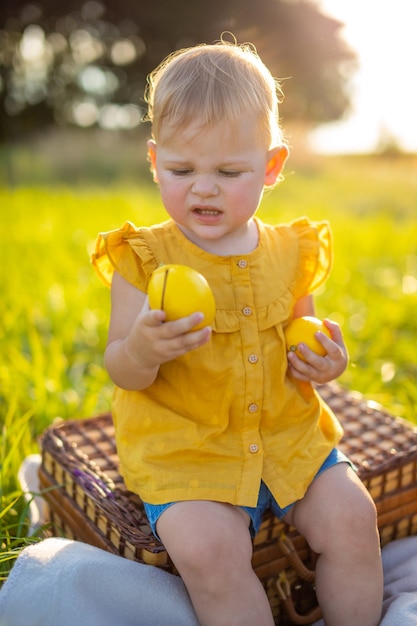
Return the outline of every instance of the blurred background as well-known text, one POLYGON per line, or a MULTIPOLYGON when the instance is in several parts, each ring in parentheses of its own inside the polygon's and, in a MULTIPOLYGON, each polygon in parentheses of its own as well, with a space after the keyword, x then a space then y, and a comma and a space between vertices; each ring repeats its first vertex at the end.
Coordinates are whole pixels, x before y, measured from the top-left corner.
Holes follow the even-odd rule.
POLYGON ((285 96, 281 109, 284 130, 292 148, 294 164, 314 155, 349 153, 411 153, 417 151, 417 126, 414 121, 417 98, 412 79, 417 51, 417 44, 412 31, 417 13, 417 7, 406 0, 397 0, 394 15, 391 2, 374 0, 263 0, 255 4, 252 0, 176 0, 73 0, 69 2, 13 0, 3 0, 0 12, 0 147, 1 181, 7 185, 54 181, 71 183, 88 179, 109 182, 120 177, 139 176, 144 167, 143 137, 149 130, 141 121, 145 110, 143 94, 147 74, 171 51, 197 43, 217 41, 223 31, 230 31, 239 42, 252 42, 275 76, 281 80, 285 96))

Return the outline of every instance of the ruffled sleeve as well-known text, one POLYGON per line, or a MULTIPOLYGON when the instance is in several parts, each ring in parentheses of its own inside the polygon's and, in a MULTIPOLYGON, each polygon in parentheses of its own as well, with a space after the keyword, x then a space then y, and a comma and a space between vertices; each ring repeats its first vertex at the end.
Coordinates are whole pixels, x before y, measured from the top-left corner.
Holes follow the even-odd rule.
POLYGON ((142 291, 146 291, 149 277, 158 264, 152 251, 141 234, 141 230, 136 228, 132 223, 127 222, 119 229, 98 234, 95 249, 91 258, 92 264, 100 278, 107 287, 111 285, 113 274, 115 270, 126 280, 142 291))
POLYGON ((330 272, 333 260, 333 243, 331 230, 328 222, 324 221, 320 222, 312 222, 306 218, 302 218, 291 223, 291 227, 297 238, 299 243, 299 262, 292 291, 294 296, 297 300, 313 292, 325 282, 330 272))

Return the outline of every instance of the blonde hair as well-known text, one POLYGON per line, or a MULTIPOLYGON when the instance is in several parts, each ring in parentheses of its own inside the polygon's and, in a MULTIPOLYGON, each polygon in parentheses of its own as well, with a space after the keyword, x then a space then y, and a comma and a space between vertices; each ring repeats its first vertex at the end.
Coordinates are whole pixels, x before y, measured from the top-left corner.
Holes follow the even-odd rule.
POLYGON ((148 104, 147 120, 151 122, 153 138, 157 141, 163 121, 168 121, 173 128, 183 128, 195 118, 201 119, 204 125, 226 120, 231 123, 239 121, 245 114, 254 113, 258 118, 261 130, 265 131, 268 148, 281 145, 283 140, 279 122, 278 103, 282 92, 279 84, 264 64, 251 44, 239 44, 222 41, 211 45, 203 44, 177 51, 168 56, 149 76, 145 97, 148 104))

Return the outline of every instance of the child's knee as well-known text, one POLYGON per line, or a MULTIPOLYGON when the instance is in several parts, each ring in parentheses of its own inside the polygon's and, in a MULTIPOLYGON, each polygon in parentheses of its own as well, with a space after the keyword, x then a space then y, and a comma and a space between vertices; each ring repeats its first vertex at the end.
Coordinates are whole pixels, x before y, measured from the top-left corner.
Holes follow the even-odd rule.
POLYGON ((370 495, 364 490, 358 489, 356 494, 346 503, 346 508, 344 514, 340 516, 340 520, 339 524, 346 533, 360 536, 364 532, 372 533, 376 532, 377 526, 377 513, 375 504, 370 495))
POLYGON ((251 568, 251 559, 252 551, 245 547, 239 546, 237 541, 229 541, 222 537, 212 535, 208 538, 200 537, 188 542, 177 558, 176 565, 182 577, 187 581, 191 579, 195 581, 200 580, 208 592, 211 587, 230 583, 235 576, 243 575, 243 572, 251 568))
POLYGON ((377 512, 375 504, 368 492, 363 487, 363 490, 358 490, 357 496, 352 503, 352 505, 347 507, 347 514, 344 521, 344 526, 343 530, 350 536, 355 543, 367 543, 371 537, 378 537, 377 522, 377 512))
POLYGON ((350 492, 348 500, 342 510, 336 510, 334 518, 330 520, 326 529, 327 541, 329 544, 333 540, 335 546, 346 548, 353 555, 354 553, 365 554, 370 551, 373 552, 379 547, 379 538, 377 524, 377 514, 376 507, 371 497, 365 488, 359 483, 357 488, 350 492))
POLYGON ((252 553, 253 549, 249 531, 233 533, 231 529, 225 528, 208 531, 206 527, 203 531, 190 534, 180 550, 176 550, 177 569, 185 569, 194 576, 202 576, 206 577, 207 573, 212 573, 216 576, 220 576, 223 572, 227 576, 231 576, 233 571, 241 571, 251 566, 252 553))
POLYGON ((378 539, 376 507, 369 493, 357 476, 348 466, 342 464, 328 470, 313 483, 307 493, 305 498, 294 507, 293 519, 298 529, 306 538, 313 550, 320 554, 333 546, 363 546, 367 543, 371 543, 373 550, 378 539))

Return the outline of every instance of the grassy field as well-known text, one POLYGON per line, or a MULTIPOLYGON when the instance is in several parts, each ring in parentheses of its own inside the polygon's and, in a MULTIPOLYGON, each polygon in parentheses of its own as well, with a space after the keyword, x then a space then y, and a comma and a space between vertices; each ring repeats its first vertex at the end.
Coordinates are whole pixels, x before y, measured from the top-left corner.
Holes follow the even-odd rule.
MULTIPOLYGON (((1 508, 0 519, 1 548, 0 578, 6 576, 17 550, 27 542, 26 509, 16 478, 17 469, 26 454, 38 451, 37 437, 54 420, 90 416, 109 408, 112 388, 102 364, 109 313, 109 294, 95 276, 89 264, 89 257, 97 232, 117 227, 126 220, 146 225, 165 218, 156 189, 150 183, 135 184, 131 182, 103 187, 83 186, 3 187, 0 191, 1 298, 0 303, 0 423, 2 430, 0 485, 1 508)), ((351 356, 349 368, 340 380, 343 384, 382 404, 394 413, 417 423, 417 315, 417 156, 392 159, 359 157, 323 159, 308 167, 287 168, 285 181, 266 196, 259 214, 265 220, 275 223, 306 215, 314 219, 329 219, 333 227, 336 253, 332 277, 316 298, 317 315, 330 317, 341 323, 351 356)))

